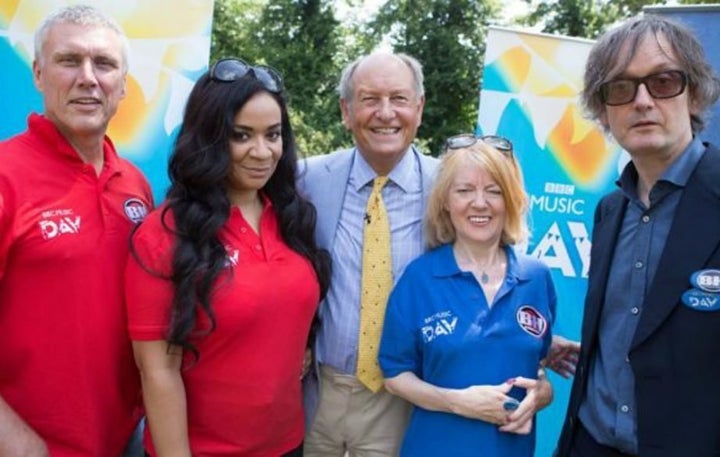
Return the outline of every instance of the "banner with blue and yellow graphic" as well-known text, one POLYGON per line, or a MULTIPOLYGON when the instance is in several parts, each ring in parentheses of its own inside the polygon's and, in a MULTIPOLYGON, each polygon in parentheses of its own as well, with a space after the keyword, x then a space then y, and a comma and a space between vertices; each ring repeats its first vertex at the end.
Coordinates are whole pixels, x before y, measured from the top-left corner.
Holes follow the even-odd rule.
MULTIPOLYGON (((532 235, 527 248, 528 253, 542 260, 551 268, 558 295, 558 315, 552 331, 571 339, 579 340, 589 262, 593 213, 599 199, 614 188, 614 182, 626 160, 620 149, 597 125, 585 118, 577 102, 581 90, 584 66, 593 41, 584 40, 491 27, 488 33, 483 80, 481 86, 478 125, 479 133, 504 135, 513 142, 516 155, 521 165, 530 202, 530 226, 532 235)), ((540 413, 537 423, 537 457, 551 457, 564 418, 571 382, 551 374, 556 400, 540 413)))
MULTIPOLYGON (((213 0, 164 0, 140 1, 92 0, 92 4, 117 20, 126 32, 130 43, 129 72, 127 80, 127 93, 109 127, 108 133, 121 155, 131 160, 141 168, 151 183, 156 201, 161 201, 167 189, 167 159, 171 150, 173 137, 181 121, 186 98, 194 83, 207 68, 209 56, 213 6, 213 0)), ((42 100, 33 83, 31 68, 34 52, 34 32, 46 15, 57 8, 81 2, 56 0, 3 0, 0 4, 0 60, 3 68, 0 74, 0 139, 4 139, 26 130, 26 118, 31 111, 42 112, 42 100)))

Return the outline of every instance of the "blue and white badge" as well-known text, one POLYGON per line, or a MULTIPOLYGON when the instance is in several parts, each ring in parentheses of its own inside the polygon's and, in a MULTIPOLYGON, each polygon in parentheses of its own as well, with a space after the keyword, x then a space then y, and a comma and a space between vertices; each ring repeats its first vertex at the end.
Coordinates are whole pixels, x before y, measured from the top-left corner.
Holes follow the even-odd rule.
POLYGON ((693 288, 683 293, 682 297, 682 301, 685 306, 698 311, 716 311, 720 310, 720 295, 715 293, 711 293, 701 290, 693 288))
POLYGON ((720 270, 712 269, 707 269, 698 271, 692 274, 690 280, 692 285, 697 288, 709 293, 716 293, 720 292, 720 270))
POLYGON ((683 293, 682 298, 683 304, 689 308, 699 311, 716 311, 720 310, 720 270, 714 269, 706 269, 697 271, 691 275, 690 280, 692 288, 683 293))

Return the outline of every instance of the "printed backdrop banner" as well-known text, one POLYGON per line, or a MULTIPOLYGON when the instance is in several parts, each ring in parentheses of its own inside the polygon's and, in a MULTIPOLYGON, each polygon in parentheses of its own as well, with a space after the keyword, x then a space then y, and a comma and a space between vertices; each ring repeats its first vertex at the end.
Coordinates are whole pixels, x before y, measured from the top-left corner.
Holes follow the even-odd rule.
MULTIPOLYGON (((157 203, 162 200, 167 189, 167 159, 172 147, 172 141, 181 121, 185 102, 193 84, 207 68, 209 53, 213 6, 213 0, 169 0, 135 1, 93 0, 92 4, 116 19, 124 29, 130 41, 129 71, 127 82, 127 93, 109 127, 108 135, 112 138, 120 154, 136 163, 150 180, 157 203)), ((0 60, 2 67, 0 78, 0 140, 24 131, 29 112, 42 112, 42 100, 33 83, 31 69, 34 52, 33 33, 44 17, 56 8, 81 2, 54 0, 1 0, 0 5, 0 60)))
MULTIPOLYGON (((478 125, 478 133, 501 135, 510 138, 523 171, 526 188, 530 198, 530 218, 531 238, 526 249, 529 254, 543 260, 551 269, 558 295, 558 314, 553 331, 570 339, 579 340, 589 261, 591 229, 594 209, 601 196, 611 190, 623 160, 619 148, 592 122, 584 118, 576 99, 582 87, 582 74, 592 41, 517 31, 496 27, 489 27, 483 79, 481 86, 478 125)), ((550 457, 554 449, 566 409, 571 382, 551 373, 551 381, 555 389, 555 401, 540 414, 537 423, 537 444, 536 457, 550 457)))

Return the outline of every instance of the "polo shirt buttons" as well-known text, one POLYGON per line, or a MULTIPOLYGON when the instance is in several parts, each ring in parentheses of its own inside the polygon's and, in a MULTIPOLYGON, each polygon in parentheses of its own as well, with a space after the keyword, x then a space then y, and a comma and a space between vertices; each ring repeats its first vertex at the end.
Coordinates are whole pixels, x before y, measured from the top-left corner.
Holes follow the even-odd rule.
POLYGON ((246 233, 247 231, 248 230, 244 227, 241 227, 240 230, 241 233, 246 233))
POLYGON ((642 222, 645 223, 649 222, 650 221, 650 217, 648 215, 644 215, 642 218, 642 222))
POLYGON ((635 315, 639 314, 639 308, 637 307, 632 307, 630 311, 633 315, 635 315))
POLYGON ((620 411, 624 413, 628 413, 630 409, 627 405, 623 405, 620 407, 620 411))
POLYGON ((262 248, 260 244, 257 244, 254 246, 255 250, 260 251, 262 250, 262 248))

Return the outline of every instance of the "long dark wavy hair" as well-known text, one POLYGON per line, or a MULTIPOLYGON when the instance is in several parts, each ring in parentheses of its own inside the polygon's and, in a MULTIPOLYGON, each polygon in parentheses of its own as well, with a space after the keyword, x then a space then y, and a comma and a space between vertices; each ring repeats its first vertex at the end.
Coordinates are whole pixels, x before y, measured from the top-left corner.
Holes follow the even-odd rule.
POLYGON ((219 82, 211 79, 207 73, 198 80, 188 98, 183 120, 169 164, 170 187, 167 196, 167 205, 162 215, 163 225, 175 233, 171 280, 174 286, 174 293, 169 331, 167 337, 169 343, 191 351, 196 359, 200 356, 191 340, 195 335, 198 313, 204 313, 210 320, 209 333, 216 327, 212 304, 213 290, 224 271, 227 253, 217 235, 228 219, 231 207, 227 190, 231 163, 229 145, 236 113, 257 93, 266 92, 276 100, 281 110, 281 131, 283 150, 275 171, 262 191, 272 203, 283 240, 293 250, 308 259, 312 264, 320 284, 321 298, 327 293, 330 275, 330 257, 327 251, 318 248, 314 239, 316 209, 298 193, 296 187, 297 156, 293 132, 290 124, 285 94, 268 91, 251 73, 233 82, 219 82), (170 228, 166 221, 169 211, 174 218, 175 228, 170 228))

